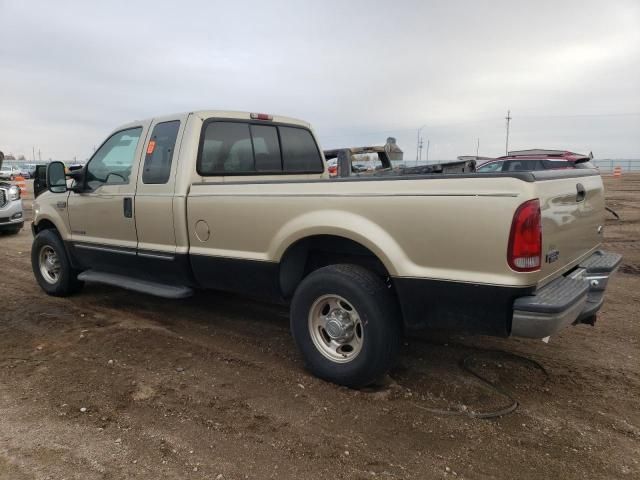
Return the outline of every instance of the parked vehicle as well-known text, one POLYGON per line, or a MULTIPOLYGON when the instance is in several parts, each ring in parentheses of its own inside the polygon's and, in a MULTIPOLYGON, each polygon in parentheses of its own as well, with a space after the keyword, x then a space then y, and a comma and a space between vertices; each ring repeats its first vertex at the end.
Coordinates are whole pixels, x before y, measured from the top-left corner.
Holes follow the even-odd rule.
POLYGON ((397 144, 395 138, 389 137, 386 144, 382 146, 347 147, 325 150, 324 155, 327 160, 328 173, 332 177, 368 176, 407 175, 413 174, 418 175, 437 173, 467 173, 474 172, 476 163, 474 160, 466 160, 425 165, 417 165, 409 166, 402 164, 393 166, 392 161, 403 161, 403 152, 397 144), (356 163, 363 155, 370 156, 377 156, 377 161, 365 163, 356 163))
POLYGON ((23 176, 28 179, 34 178, 35 173, 36 169, 36 164, 26 164, 22 166, 22 168, 23 176))
POLYGON ((567 151, 549 150, 536 149, 514 152, 509 152, 509 155, 497 158, 481 164, 476 170, 481 173, 504 172, 531 171, 548 170, 574 168, 594 168, 590 161, 594 157, 567 151))
MULTIPOLYGON (((21 192, 18 187, 5 182, 0 182, 0 233, 18 234, 23 226, 24 221, 21 197, 21 192)), ((4 155, 0 151, 0 172, 6 171, 3 165, 4 155)))
POLYGON ((337 158, 333 158, 335 159, 329 159, 326 161, 327 169, 328 174, 332 177, 334 177, 338 175, 338 162, 337 158))
POLYGON ((373 382, 394 363, 404 329, 427 328, 499 336, 546 337, 571 324, 594 323, 610 275, 619 265, 621 256, 601 251, 604 210, 603 182, 597 171, 592 168, 491 174, 459 173, 361 175, 330 179, 321 152, 309 124, 288 117, 221 111, 201 111, 129 123, 116 129, 99 148, 83 169, 65 175, 64 164, 55 161, 48 166, 46 188, 34 202, 32 265, 37 282, 49 295, 64 296, 79 291, 85 281, 104 283, 169 298, 186 298, 197 289, 215 289, 243 293, 290 305, 291 331, 310 371, 321 377, 354 388, 373 382))
POLYGON ((9 165, 4 165, 0 170, 0 180, 14 180, 14 178, 20 174, 20 172, 16 167, 9 165))

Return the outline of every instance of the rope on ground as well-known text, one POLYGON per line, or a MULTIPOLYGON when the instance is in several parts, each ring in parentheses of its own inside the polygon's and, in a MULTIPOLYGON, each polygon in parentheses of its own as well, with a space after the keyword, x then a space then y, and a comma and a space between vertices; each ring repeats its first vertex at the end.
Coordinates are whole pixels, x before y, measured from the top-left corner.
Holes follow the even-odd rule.
POLYGON ((605 205, 606 212, 607 211, 613 214, 617 220, 620 220, 620 216, 612 209, 610 207, 606 207, 605 205))
MULTIPOLYGON (((471 363, 478 358, 479 354, 471 354, 463 358, 460 363, 460 368, 472 375, 492 390, 505 397, 510 401, 509 405, 496 410, 481 412, 474 411, 464 407, 458 410, 437 409, 423 406, 412 402, 415 407, 433 414, 448 416, 467 416, 471 418, 488 419, 500 417, 513 413, 518 407, 519 403, 508 391, 477 372, 470 367, 471 363)), ((543 365, 535 360, 519 355, 501 350, 481 350, 481 354, 487 354, 500 355, 532 365, 539 370, 545 375, 545 383, 549 380, 549 374, 543 365)))

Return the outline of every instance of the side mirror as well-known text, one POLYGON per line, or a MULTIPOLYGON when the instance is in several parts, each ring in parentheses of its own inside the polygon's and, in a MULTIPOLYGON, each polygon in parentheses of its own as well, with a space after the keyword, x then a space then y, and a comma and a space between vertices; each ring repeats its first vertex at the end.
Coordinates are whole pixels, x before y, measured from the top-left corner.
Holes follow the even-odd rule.
POLYGON ((79 166, 75 167, 71 167, 69 172, 66 176, 74 181, 72 185, 71 190, 76 193, 83 193, 88 190, 85 184, 85 178, 86 170, 85 166, 79 166))
POLYGON ((48 190, 54 193, 63 193, 67 191, 66 175, 65 170, 65 165, 59 161, 55 161, 50 163, 47 167, 46 177, 47 185, 48 190))

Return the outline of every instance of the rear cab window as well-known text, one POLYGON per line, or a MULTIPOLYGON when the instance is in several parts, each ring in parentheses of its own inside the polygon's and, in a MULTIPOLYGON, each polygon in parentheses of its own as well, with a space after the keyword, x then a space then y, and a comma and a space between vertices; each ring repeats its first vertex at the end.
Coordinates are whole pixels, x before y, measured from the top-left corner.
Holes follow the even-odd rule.
POLYGON ((324 165, 317 143, 309 130, 303 127, 284 124, 278 124, 239 120, 225 120, 211 119, 204 122, 201 135, 197 165, 197 172, 202 176, 263 175, 286 174, 319 174, 324 172, 324 165))

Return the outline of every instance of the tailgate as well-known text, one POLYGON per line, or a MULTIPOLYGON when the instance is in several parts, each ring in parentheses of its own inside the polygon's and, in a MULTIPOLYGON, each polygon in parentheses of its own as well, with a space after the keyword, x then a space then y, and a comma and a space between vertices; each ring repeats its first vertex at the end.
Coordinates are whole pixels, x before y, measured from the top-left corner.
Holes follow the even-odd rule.
POLYGON ((594 175, 592 170, 585 170, 585 175, 570 178, 544 179, 548 172, 536 172, 536 189, 540 200, 542 219, 542 264, 540 285, 549 282, 575 265, 597 247, 602 242, 602 229, 604 225, 605 204, 603 183, 600 175, 594 175))

